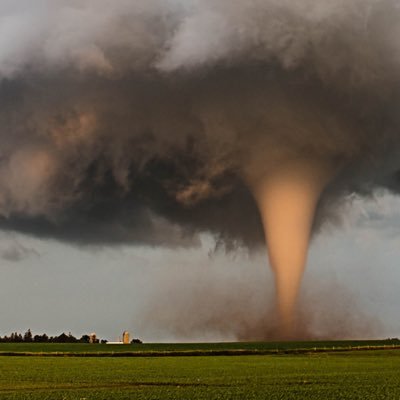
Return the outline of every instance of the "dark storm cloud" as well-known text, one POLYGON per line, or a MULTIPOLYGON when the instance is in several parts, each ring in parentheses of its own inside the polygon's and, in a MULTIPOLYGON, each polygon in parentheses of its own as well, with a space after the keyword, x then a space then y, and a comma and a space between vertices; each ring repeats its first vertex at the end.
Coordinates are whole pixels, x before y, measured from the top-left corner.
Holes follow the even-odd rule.
POLYGON ((399 3, 395 0, 275 1, 126 1, 4 1, 0 6, 0 224, 1 228, 81 243, 130 243, 173 246, 196 245, 200 231, 209 231, 228 246, 260 244, 263 236, 256 207, 247 188, 247 177, 262 166, 267 169, 287 159, 301 157, 323 159, 335 164, 339 172, 326 193, 320 208, 320 221, 331 216, 343 196, 354 191, 369 193, 378 185, 398 189, 399 147, 400 43, 398 39, 400 15, 399 3))

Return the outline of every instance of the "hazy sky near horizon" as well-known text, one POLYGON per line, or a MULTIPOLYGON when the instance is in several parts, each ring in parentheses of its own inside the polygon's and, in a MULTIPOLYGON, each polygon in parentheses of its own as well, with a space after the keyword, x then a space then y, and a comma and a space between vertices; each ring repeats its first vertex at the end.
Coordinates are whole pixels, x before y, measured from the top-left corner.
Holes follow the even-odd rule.
MULTIPOLYGON (((144 341, 211 340, 236 340, 238 328, 234 323, 222 326, 209 320, 235 315, 232 309, 243 313, 243 306, 252 317, 247 323, 256 325, 257 317, 272 307, 273 277, 266 264, 264 254, 250 256, 239 250, 231 254, 216 253, 210 256, 213 246, 212 239, 204 234, 200 248, 175 250, 156 248, 123 246, 115 247, 81 247, 9 233, 2 233, 0 243, 1 264, 0 295, 1 335, 30 328, 35 333, 59 334, 64 331, 79 335, 93 331, 110 340, 115 340, 125 328, 144 341), (188 329, 183 329, 180 325, 188 324, 188 329), (187 321, 189 314, 194 321, 187 321)), ((400 272, 399 265, 400 197, 385 193, 370 200, 356 198, 345 214, 341 226, 325 226, 321 234, 316 236, 311 247, 308 266, 301 295, 319 303, 319 310, 314 310, 316 331, 331 317, 340 319, 341 314, 355 313, 349 318, 356 320, 362 319, 375 326, 374 336, 385 337, 400 335, 400 321, 398 317, 400 272)), ((353 336, 369 337, 371 332, 356 324, 353 336)))

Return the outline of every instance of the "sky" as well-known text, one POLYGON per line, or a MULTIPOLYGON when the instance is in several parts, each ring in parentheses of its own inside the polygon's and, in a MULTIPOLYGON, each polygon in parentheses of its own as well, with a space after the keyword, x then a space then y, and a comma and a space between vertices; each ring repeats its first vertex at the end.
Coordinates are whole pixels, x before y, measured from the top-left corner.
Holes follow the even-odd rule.
MULTIPOLYGON (((103 338, 115 341, 125 329, 144 341, 194 341, 233 340, 252 335, 240 326, 244 320, 233 321, 238 314, 246 314, 250 332, 273 306, 273 276, 266 264, 265 254, 249 256, 247 252, 238 250, 231 254, 215 253, 212 239, 204 234, 200 248, 173 250, 145 247, 122 246, 83 247, 67 245, 56 241, 41 240, 19 234, 1 233, 1 253, 0 306, 1 321, 0 334, 8 334, 13 331, 57 334, 70 331, 77 336, 93 331, 103 338), (217 320, 232 320, 221 325, 217 320)), ((316 334, 337 334, 327 321, 332 319, 351 328, 347 334, 351 337, 399 337, 400 323, 398 316, 400 271, 398 265, 400 254, 399 238, 400 224, 400 197, 386 193, 369 199, 356 198, 349 207, 340 226, 326 225, 312 243, 301 297, 320 304, 313 309, 313 329, 316 334)))
POLYGON ((400 46, 399 38, 400 5, 398 0, 255 0, 248 2, 225 0, 2 0, 0 10, 0 334, 14 331, 55 334, 70 331, 77 335, 95 331, 99 337, 115 340, 125 329, 144 341, 211 340, 259 340, 276 338, 278 330, 304 338, 385 337, 399 335, 397 282, 400 190, 400 46), (303 286, 299 287, 310 237, 312 238, 303 286), (267 238, 271 268, 265 250, 267 238))

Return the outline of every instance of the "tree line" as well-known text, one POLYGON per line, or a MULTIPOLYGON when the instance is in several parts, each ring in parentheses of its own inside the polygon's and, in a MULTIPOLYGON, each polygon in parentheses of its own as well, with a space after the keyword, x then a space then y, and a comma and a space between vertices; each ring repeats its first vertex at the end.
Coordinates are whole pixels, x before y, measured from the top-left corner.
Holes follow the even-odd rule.
MULTIPOLYGON (((91 339, 89 335, 84 335, 79 338, 77 338, 70 333, 62 333, 58 336, 48 336, 46 333, 33 335, 30 329, 29 329, 23 334, 16 332, 11 333, 9 336, 0 337, 0 343, 91 343, 91 339)), ((106 340, 100 340, 96 338, 92 338, 92 343, 106 343, 106 340)))

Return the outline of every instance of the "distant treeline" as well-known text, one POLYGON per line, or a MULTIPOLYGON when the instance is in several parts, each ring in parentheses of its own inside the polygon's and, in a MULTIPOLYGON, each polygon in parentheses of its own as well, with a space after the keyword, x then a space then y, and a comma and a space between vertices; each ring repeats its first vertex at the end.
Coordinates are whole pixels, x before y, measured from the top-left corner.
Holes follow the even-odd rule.
MULTIPOLYGON (((106 344, 108 341, 104 339, 99 339, 94 335, 84 335, 79 338, 77 338, 70 333, 63 333, 58 336, 49 336, 44 333, 40 335, 33 335, 29 328, 23 335, 21 333, 15 332, 12 333, 8 336, 0 337, 0 343, 89 343, 98 344, 96 343, 106 344)), ((140 344, 143 342, 139 339, 134 339, 130 341, 133 344, 140 344)))
POLYGON ((3 337, 0 336, 0 343, 34 343, 32 342, 41 343, 100 343, 98 342, 104 343, 108 342, 104 340, 100 340, 96 338, 92 338, 92 342, 89 335, 84 335, 79 339, 75 337, 70 333, 69 334, 63 333, 58 336, 49 336, 45 333, 40 335, 33 335, 30 329, 23 334, 15 332, 10 334, 9 336, 6 335, 3 337))

